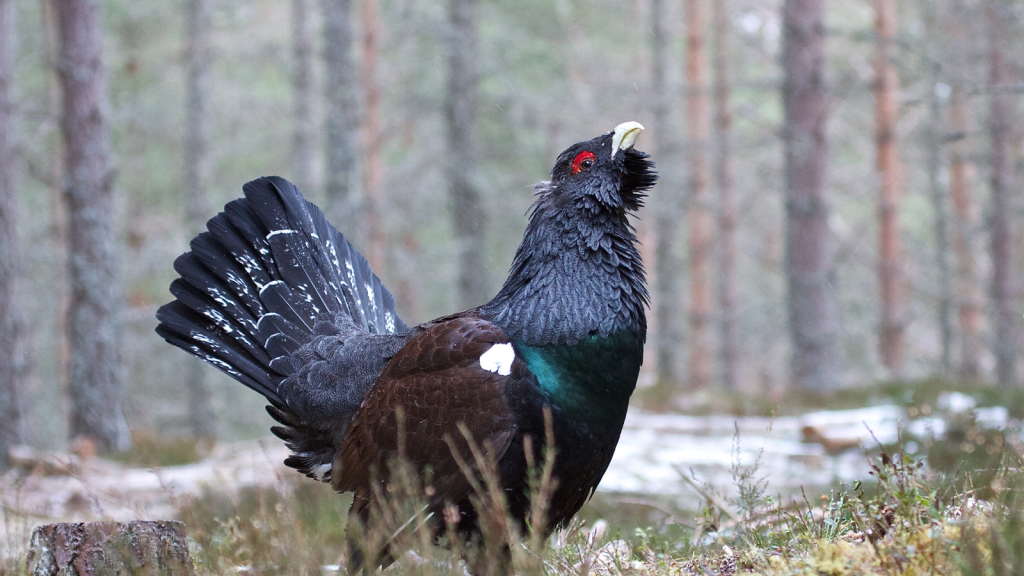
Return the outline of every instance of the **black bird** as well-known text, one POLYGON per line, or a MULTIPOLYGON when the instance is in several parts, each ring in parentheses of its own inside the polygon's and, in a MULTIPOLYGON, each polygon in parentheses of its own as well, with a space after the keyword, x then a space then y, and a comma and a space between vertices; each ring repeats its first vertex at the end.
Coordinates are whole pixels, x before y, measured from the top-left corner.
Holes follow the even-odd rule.
MULTIPOLYGON (((632 147, 643 126, 630 121, 601 136, 572 146, 559 155, 549 181, 538 184, 527 228, 502 290, 485 305, 409 328, 396 314, 394 300, 363 258, 289 182, 277 177, 262 178, 244 185, 245 198, 230 202, 173 266, 180 275, 169 287, 176 299, 158 310, 159 336, 210 363, 270 400, 269 413, 283 426, 272 428, 293 453, 284 463, 343 492, 354 492, 353 515, 367 522, 375 481, 386 481, 386 463, 399 452, 398 412, 403 413, 405 454, 416 467, 431 470, 433 513, 452 503, 460 507, 459 531, 468 539, 480 531, 468 479, 462 474, 445 437, 459 441, 463 424, 477 443, 490 445, 513 518, 524 524, 529 508, 524 438, 532 437, 539 450, 545 436, 544 409, 550 406, 557 454, 553 471, 558 483, 550 504, 546 532, 566 523, 593 493, 612 458, 642 362, 648 294, 635 232, 629 220, 657 178, 648 155, 632 147)), ((374 565, 388 562, 384 551, 374 565)))

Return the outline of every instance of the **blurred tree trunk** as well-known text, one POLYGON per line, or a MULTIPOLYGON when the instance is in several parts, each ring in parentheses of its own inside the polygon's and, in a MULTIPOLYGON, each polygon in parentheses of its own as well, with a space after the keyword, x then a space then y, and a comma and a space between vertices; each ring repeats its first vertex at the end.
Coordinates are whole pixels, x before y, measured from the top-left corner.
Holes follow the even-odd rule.
POLYGON ((380 27, 378 0, 364 0, 362 14, 362 72, 363 98, 365 103, 363 133, 365 154, 363 176, 363 189, 365 195, 364 212, 369 243, 366 256, 372 268, 379 274, 383 271, 383 262, 385 255, 385 244, 380 215, 383 204, 383 191, 382 157, 383 135, 380 123, 380 113, 381 95, 377 79, 377 62, 379 50, 378 46, 380 27))
POLYGON ((939 288, 938 314, 940 330, 942 371, 946 378, 952 373, 952 352, 953 332, 951 315, 952 293, 952 278, 949 259, 948 223, 945 193, 941 184, 942 152, 944 134, 939 97, 936 92, 942 67, 936 62, 932 67, 929 96, 929 106, 930 118, 927 136, 929 188, 935 220, 935 254, 939 288))
MULTIPOLYGON (((50 211, 49 236, 50 251, 54 261, 66 261, 68 257, 68 218, 63 186, 61 181, 64 170, 63 150, 59 142, 60 135, 56 135, 48 146, 46 171, 42 179, 47 181, 50 211)), ((54 3, 46 1, 41 4, 41 24, 46 65, 49 69, 47 76, 47 118, 58 125, 62 107, 62 86, 57 64, 59 55, 58 23, 54 3)), ((70 304, 70 289, 66 266, 54 271, 55 284, 53 288, 55 293, 54 332, 57 336, 59 390, 66 390, 68 386, 70 351, 67 326, 70 304)))
POLYGON ((331 222, 358 247, 361 232, 357 202, 353 188, 356 164, 357 112, 357 79, 353 59, 354 36, 351 23, 351 0, 321 0, 323 26, 325 73, 325 130, 326 147, 325 180, 326 212, 331 222))
POLYGON ((1012 17, 1012 6, 1005 0, 988 5, 987 9, 990 47, 989 78, 991 90, 989 119, 991 178, 991 215, 989 225, 991 236, 992 279, 991 294, 995 319, 995 340, 993 350, 996 360, 997 383, 1004 387, 1018 386, 1016 321, 1015 315, 1013 262, 1011 252, 1010 212, 1011 207, 1010 196, 1015 192, 1014 171, 1010 148, 1014 127, 1014 95, 1003 92, 1014 80, 1012 66, 1008 59, 1009 40, 1007 26, 1012 17))
MULTIPOLYGON (((662 188, 661 193, 651 198, 656 209, 653 216, 654 248, 654 263, 653 326, 656 332, 655 342, 656 350, 655 362, 658 382, 671 385, 678 382, 679 325, 677 321, 679 306, 679 260, 675 253, 676 231, 679 225, 677 203, 678 190, 671 181, 669 189, 662 188)), ((650 26, 652 77, 652 116, 654 123, 652 133, 655 151, 659 157, 666 160, 671 157, 669 99, 666 77, 667 51, 664 26, 664 0, 650 0, 650 26)), ((664 179, 661 186, 667 185, 664 179)))
POLYGON ((294 127, 291 154, 291 177, 298 188, 306 194, 313 194, 313 184, 315 129, 312 111, 313 103, 313 47, 312 0, 291 0, 292 45, 293 63, 292 81, 293 95, 293 117, 294 127))
POLYGON ((904 358, 903 333, 905 321, 905 303, 903 269, 905 265, 899 226, 899 215, 901 167, 895 131, 899 89, 897 72, 895 68, 896 48, 894 41, 896 28, 896 0, 875 0, 874 94, 877 164, 880 184, 878 206, 879 230, 879 268, 881 317, 880 352, 883 363, 893 377, 900 378, 903 372, 904 358))
POLYGON ((828 100, 825 76, 824 0, 785 0, 783 6, 783 65, 785 78, 783 92, 785 119, 784 132, 787 224, 786 263, 789 321, 794 350, 791 365, 791 377, 795 386, 802 391, 829 392, 839 385, 838 306, 832 281, 833 269, 832 239, 828 224, 830 201, 826 183, 828 160, 827 118, 828 100))
POLYGON ((710 141, 711 121, 705 43, 705 21, 702 8, 702 0, 686 0, 685 11, 687 46, 685 77, 687 92, 687 149, 690 167, 689 216, 689 269, 690 279, 689 350, 689 381, 692 388, 706 388, 710 382, 711 360, 708 328, 711 304, 709 259, 712 243, 712 218, 709 186, 710 172, 707 151, 710 141))
MULTIPOLYGON (((191 234, 204 230, 206 220, 211 217, 208 193, 211 170, 209 150, 209 116, 211 51, 210 46, 211 22, 211 0, 187 0, 185 4, 186 64, 185 177, 185 199, 186 221, 191 234)), ((189 358, 185 376, 188 399, 188 419, 192 433, 196 438, 211 439, 215 436, 215 417, 211 404, 211 392, 206 377, 205 363, 196 358, 189 358)))
POLYGON ((735 246, 737 221, 731 161, 731 122, 728 41, 731 28, 729 19, 728 0, 714 0, 715 70, 715 127, 717 148, 716 179, 719 197, 718 225, 719 229, 719 273, 720 341, 723 379, 726 389, 735 391, 739 389, 738 373, 739 352, 736 331, 736 250, 735 246))
POLYGON ((445 175, 449 190, 457 248, 458 269, 457 288, 458 305, 462 307, 476 306, 485 303, 488 297, 486 268, 484 264, 485 219, 479 191, 475 187, 474 179, 476 168, 474 148, 478 79, 477 64, 478 58, 478 35, 475 16, 477 0, 449 0, 449 27, 446 38, 448 73, 444 106, 448 154, 445 175))
POLYGON ((101 450, 126 449, 131 442, 123 413, 124 391, 121 379, 119 292, 116 268, 116 247, 113 229, 112 172, 110 165, 110 137, 107 119, 107 81, 102 61, 101 5, 91 0, 56 0, 55 5, 59 30, 58 71, 62 82, 63 106, 62 130, 65 144, 65 196, 68 208, 69 276, 71 293, 68 323, 70 350, 69 374, 70 416, 70 435, 89 437, 101 450))
POLYGON ((0 469, 6 468, 8 449, 21 440, 19 400, 24 389, 21 358, 23 333, 18 286, 20 268, 17 231, 17 188, 15 180, 16 167, 13 83, 16 58, 15 25, 15 0, 0 0, 0 469))
POLYGON ((953 227, 952 242, 956 263, 956 283, 955 294, 957 305, 961 348, 959 370, 960 376, 971 381, 980 377, 980 358, 983 348, 981 336, 983 296, 979 286, 977 266, 975 256, 975 231, 978 221, 978 204, 974 198, 972 185, 976 168, 966 138, 969 128, 968 110, 962 85, 956 83, 952 88, 949 107, 950 126, 952 130, 950 152, 949 179, 950 194, 953 211, 953 227))

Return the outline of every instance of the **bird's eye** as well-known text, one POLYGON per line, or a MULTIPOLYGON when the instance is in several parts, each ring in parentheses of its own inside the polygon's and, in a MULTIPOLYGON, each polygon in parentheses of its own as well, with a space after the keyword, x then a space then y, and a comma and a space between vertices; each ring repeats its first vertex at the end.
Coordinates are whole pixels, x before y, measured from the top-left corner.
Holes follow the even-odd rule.
POLYGON ((572 165, 571 173, 575 175, 579 173, 583 170, 589 170, 593 165, 596 157, 595 154, 589 151, 581 151, 574 159, 572 165))

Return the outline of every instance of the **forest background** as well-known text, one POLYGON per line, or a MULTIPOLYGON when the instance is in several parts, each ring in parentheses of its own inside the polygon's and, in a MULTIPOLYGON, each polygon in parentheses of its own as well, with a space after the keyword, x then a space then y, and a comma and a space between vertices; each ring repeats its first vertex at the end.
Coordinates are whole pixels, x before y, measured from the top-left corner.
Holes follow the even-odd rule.
POLYGON ((559 150, 632 119, 647 127, 637 146, 653 155, 662 178, 637 222, 652 280, 652 328, 641 384, 680 409, 693 394, 782 398, 871 385, 879 381, 939 378, 982 385, 1020 386, 1022 287, 1024 264, 1024 123, 1019 121, 1024 3, 1006 0, 831 2, 817 0, 615 1, 336 0, 0 1, 0 299, 3 442, 62 449, 78 434, 96 434, 108 448, 125 448, 134 433, 243 439, 264 434, 270 423, 261 398, 161 341, 154 333, 156 308, 168 300, 173 261, 209 218, 255 176, 278 174, 293 180, 371 260, 410 325, 483 302, 500 287, 524 227, 533 183, 545 179, 559 150), (96 107, 107 135, 97 187, 75 200, 66 107, 74 54, 66 22, 94 23, 102 63, 96 107), (91 429, 79 415, 82 387, 100 389, 116 423, 91 429), (91 289, 102 293, 95 329, 75 330, 76 310, 91 289), (101 259, 91 280, 68 270, 77 257, 101 259), (111 355, 87 352, 100 339, 111 355), (89 238, 108 243, 90 253, 89 238))

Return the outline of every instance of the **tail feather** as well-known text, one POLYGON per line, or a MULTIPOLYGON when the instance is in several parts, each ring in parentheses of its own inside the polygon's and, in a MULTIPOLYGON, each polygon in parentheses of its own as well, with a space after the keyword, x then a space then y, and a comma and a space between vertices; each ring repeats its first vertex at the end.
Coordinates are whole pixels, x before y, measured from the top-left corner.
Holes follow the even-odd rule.
POLYGON ((208 222, 208 229, 191 242, 191 251, 176 259, 175 270, 182 276, 170 286, 176 301, 159 308, 157 333, 171 343, 203 359, 268 398, 275 406, 285 406, 277 390, 278 384, 295 370, 289 358, 310 339, 317 321, 334 321, 340 317, 369 333, 390 334, 408 329, 395 312, 394 299, 373 273, 368 263, 328 221, 317 207, 303 199, 296 187, 279 177, 259 179, 244 185, 245 198, 234 201, 208 222))
POLYGON ((265 364, 255 359, 244 350, 233 345, 233 341, 204 315, 188 307, 179 300, 168 304, 161 308, 160 313, 161 324, 156 331, 169 342, 201 358, 247 386, 260 393, 276 404, 284 404, 277 392, 278 381, 274 380, 265 368, 265 364))

